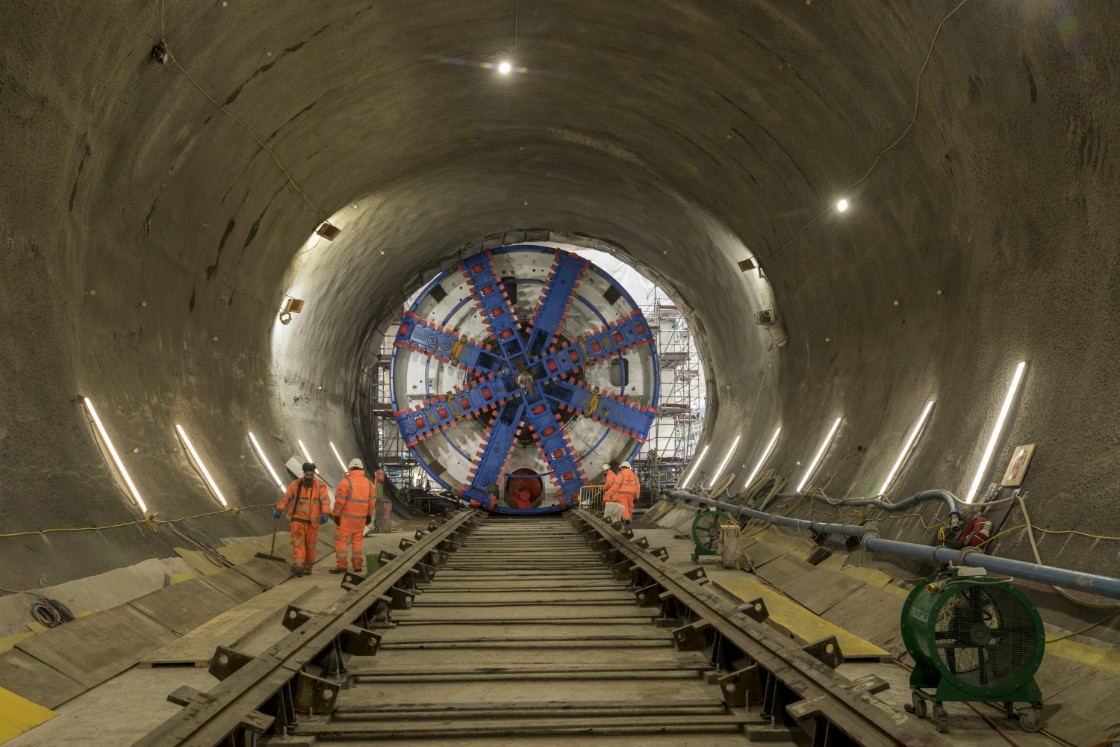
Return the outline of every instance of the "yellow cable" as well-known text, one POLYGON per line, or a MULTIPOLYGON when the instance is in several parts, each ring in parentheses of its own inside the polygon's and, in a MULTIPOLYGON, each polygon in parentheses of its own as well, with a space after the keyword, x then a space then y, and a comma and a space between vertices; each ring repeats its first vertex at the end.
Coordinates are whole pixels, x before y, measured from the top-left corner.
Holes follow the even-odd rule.
MULTIPOLYGON (((53 533, 73 532, 96 531, 140 525, 145 525, 155 533, 157 524, 166 524, 220 514, 230 515, 229 510, 223 509, 172 519, 163 519, 157 518, 158 514, 153 512, 143 518, 127 522, 106 525, 87 527, 65 527, 4 533, 0 533, 0 538, 42 535, 53 533)), ((238 511, 267 507, 273 507, 273 503, 263 503, 240 507, 238 511)))
POLYGON ((1064 640, 1086 632, 1120 615, 1120 608, 1106 616, 1106 617, 1079 630, 1072 632, 1053 638, 1045 640, 1045 643, 1049 644, 1064 640))

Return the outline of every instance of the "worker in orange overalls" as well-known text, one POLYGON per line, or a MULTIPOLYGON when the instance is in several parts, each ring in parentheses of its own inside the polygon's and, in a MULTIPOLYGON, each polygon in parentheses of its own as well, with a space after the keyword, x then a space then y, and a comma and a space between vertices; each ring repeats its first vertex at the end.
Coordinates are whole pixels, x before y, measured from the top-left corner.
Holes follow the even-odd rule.
POLYGON ((618 478, 618 499, 623 507, 622 521, 626 529, 631 527, 633 508, 640 495, 640 483, 638 477, 632 470, 631 464, 627 461, 622 463, 618 478))
POLYGON ((355 573, 361 573, 363 569, 362 540, 365 527, 372 522, 373 512, 377 499, 378 485, 366 476, 362 459, 355 458, 349 462, 347 475, 338 483, 332 515, 337 527, 335 533, 335 550, 336 566, 330 573, 343 573, 347 567, 347 555, 348 547, 352 548, 351 560, 355 573))
POLYGON ((623 520, 624 506, 619 495, 619 490, 621 486, 621 480, 619 472, 620 468, 619 463, 613 459, 607 467, 604 481, 603 506, 603 514, 605 519, 613 525, 619 524, 623 520))
POLYGON ((315 558, 319 526, 327 521, 329 516, 329 492, 325 483, 316 476, 316 465, 310 461, 302 465, 304 473, 303 478, 290 483, 274 511, 274 517, 278 519, 291 502, 289 513, 293 560, 292 571, 295 576, 311 575, 315 558))

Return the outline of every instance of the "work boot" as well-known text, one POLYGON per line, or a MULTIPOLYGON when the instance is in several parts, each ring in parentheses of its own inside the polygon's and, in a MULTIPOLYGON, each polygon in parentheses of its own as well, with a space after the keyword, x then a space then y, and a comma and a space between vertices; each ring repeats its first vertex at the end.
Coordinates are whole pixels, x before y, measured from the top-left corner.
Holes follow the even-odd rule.
POLYGON ((330 570, 329 573, 333 574, 337 574, 344 573, 346 569, 337 567, 330 570))
POLYGON ((312 575, 313 570, 313 566, 309 565, 305 565, 303 571, 302 575, 308 576, 312 575))
POLYGON ((363 573, 363 569, 361 567, 357 567, 355 568, 354 569, 354 573, 361 575, 363 573))
POLYGON ((291 569, 292 575, 298 577, 303 575, 303 567, 300 565, 292 564, 291 569))

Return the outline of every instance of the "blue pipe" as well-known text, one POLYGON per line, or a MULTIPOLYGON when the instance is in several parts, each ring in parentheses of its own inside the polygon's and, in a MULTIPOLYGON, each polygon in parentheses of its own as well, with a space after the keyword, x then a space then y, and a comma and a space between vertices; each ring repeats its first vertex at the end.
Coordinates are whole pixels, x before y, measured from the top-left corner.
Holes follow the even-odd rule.
POLYGON ((678 491, 670 491, 670 495, 681 500, 718 508, 730 514, 754 518, 781 526, 852 537, 860 537, 865 548, 873 552, 882 552, 933 563, 951 563, 982 568, 995 573, 1094 594, 1104 597, 1120 599, 1120 579, 987 555, 975 550, 961 550, 882 539, 864 526, 837 524, 828 524, 767 513, 678 491))

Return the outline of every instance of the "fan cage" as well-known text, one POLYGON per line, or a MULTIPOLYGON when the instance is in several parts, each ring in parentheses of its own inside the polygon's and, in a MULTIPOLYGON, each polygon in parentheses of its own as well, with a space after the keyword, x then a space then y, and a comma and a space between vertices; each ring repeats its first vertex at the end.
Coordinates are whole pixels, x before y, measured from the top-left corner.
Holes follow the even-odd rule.
POLYGON ((984 584, 969 581, 949 584, 943 593, 933 627, 934 647, 939 669, 970 689, 997 690, 1018 686, 1033 675, 1039 652, 1040 640, 1035 618, 1027 604, 1003 585, 994 583, 984 584))

